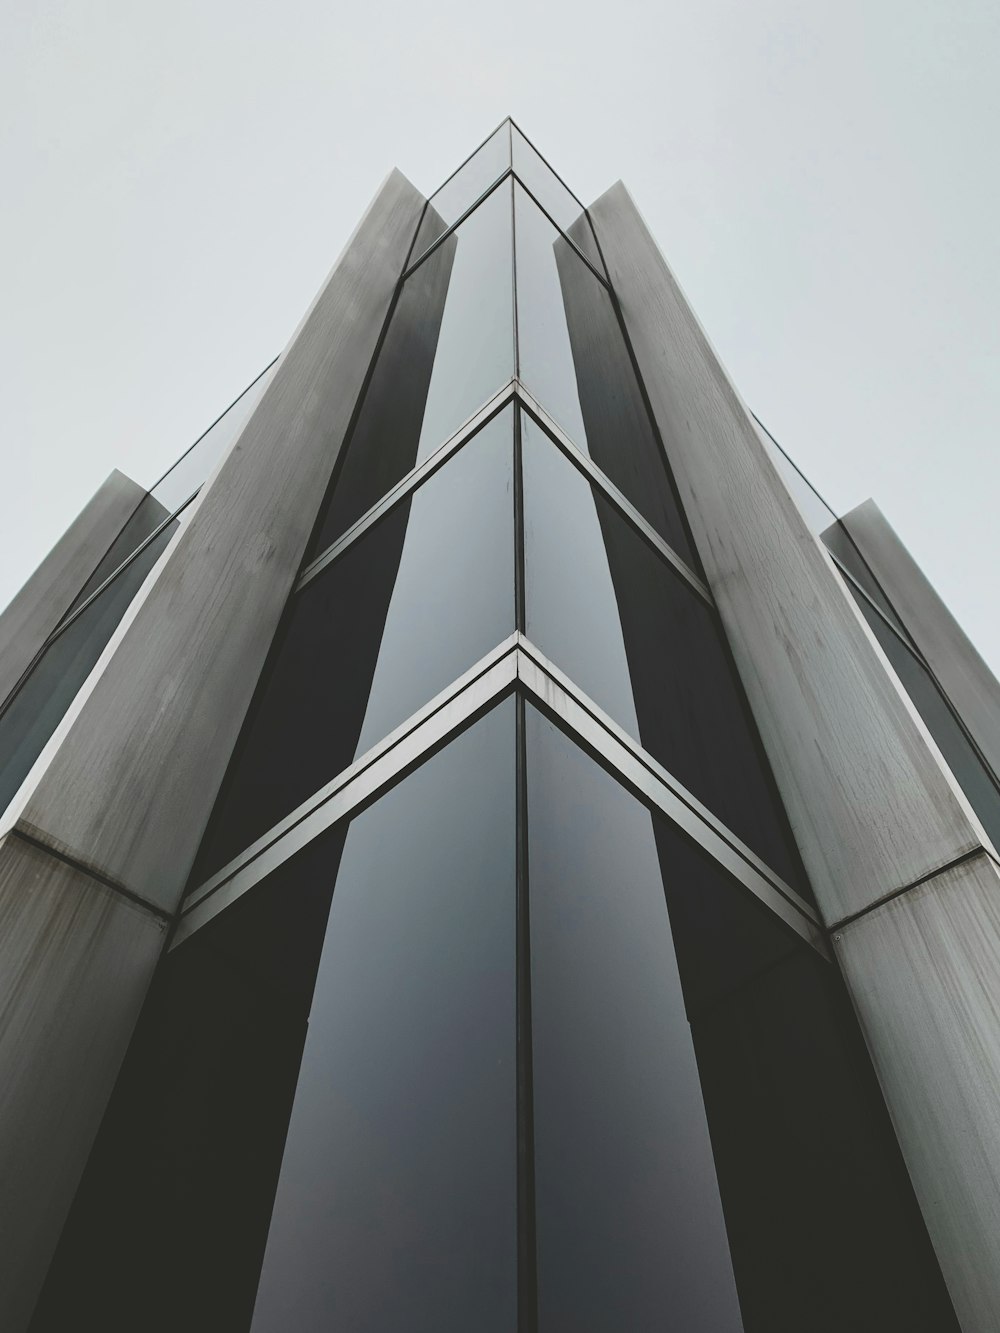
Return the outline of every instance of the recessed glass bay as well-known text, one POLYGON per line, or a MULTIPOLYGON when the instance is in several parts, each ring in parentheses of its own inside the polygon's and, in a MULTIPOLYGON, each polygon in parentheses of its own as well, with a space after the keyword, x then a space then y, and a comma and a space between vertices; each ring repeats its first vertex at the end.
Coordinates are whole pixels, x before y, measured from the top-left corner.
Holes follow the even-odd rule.
POLYGON ((525 524, 526 628, 529 639, 787 882, 809 894, 768 770, 744 707, 712 612, 622 516, 580 475, 536 424, 522 418, 525 524))
POLYGON ((610 293, 521 189, 515 190, 515 251, 517 259, 518 375, 546 413, 582 452, 586 453, 682 559, 693 568, 698 568, 659 441, 654 431, 610 293))
POLYGON ((499 188, 407 278, 400 291, 366 394, 309 549, 309 559, 322 552, 414 467, 454 434, 490 397, 511 380, 514 369, 511 200, 509 184, 499 188))
POLYGON ((398 504, 295 596, 264 674, 193 872, 196 884, 223 865, 461 675, 514 630, 513 410, 509 407, 495 417, 420 487, 398 504))

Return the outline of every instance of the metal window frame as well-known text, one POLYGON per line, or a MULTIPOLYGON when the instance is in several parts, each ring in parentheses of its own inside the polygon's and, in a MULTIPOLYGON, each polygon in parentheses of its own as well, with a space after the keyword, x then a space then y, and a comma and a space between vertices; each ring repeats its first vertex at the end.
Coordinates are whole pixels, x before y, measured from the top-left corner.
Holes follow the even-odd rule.
MULTIPOLYGON (((855 600, 860 599, 873 610, 895 639, 924 672, 946 707, 989 780, 1000 795, 1000 778, 987 759, 952 701, 918 646, 912 639, 902 619, 896 624, 843 562, 817 535, 816 540, 828 557, 855 600)), ((791 456, 756 414, 752 414, 757 424, 830 516, 831 524, 840 524, 840 518, 791 456)), ((907 697, 909 693, 889 660, 889 666, 907 697)), ((863 562, 864 557, 848 534, 848 539, 863 562)), ((882 590, 887 602, 898 617, 890 597, 882 590)), ((910 699, 916 709, 917 703, 910 699)))
POLYGON ((170 947, 175 948, 333 824, 355 815, 515 689, 548 717, 649 808, 658 812, 712 858, 725 872, 822 956, 830 959, 822 924, 811 906, 551 662, 517 630, 420 710, 186 897, 170 947))
POLYGON ((503 186, 508 179, 512 180, 534 204, 606 290, 611 291, 610 283, 559 225, 542 203, 511 166, 479 195, 459 217, 452 223, 415 259, 410 262, 400 278, 400 285, 404 282, 496 191, 503 186))
POLYGON ((514 404, 526 412, 547 436, 551 442, 630 525, 671 571, 708 607, 714 609, 714 601, 707 586, 590 458, 579 449, 516 377, 488 399, 442 444, 401 478, 374 505, 303 569, 296 583, 293 595, 298 593, 364 535, 381 519, 428 480, 508 405, 514 404))

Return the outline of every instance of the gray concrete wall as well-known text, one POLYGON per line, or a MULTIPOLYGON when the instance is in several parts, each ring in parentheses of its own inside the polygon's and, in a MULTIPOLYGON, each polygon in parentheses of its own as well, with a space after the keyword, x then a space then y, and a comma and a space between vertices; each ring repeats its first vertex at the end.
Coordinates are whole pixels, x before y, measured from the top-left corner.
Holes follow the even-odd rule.
POLYGON ((117 470, 112 472, 0 616, 0 704, 6 699, 49 636, 53 632, 104 558, 146 495, 144 489, 117 470))
POLYGON ((590 211, 703 563, 825 921, 833 930, 905 1157, 963 1329, 980 1333, 1000 1327, 1000 1267, 996 1255, 1000 1181, 1000 1121, 993 1092, 1000 1077, 1000 1047, 982 1037, 997 1026, 995 924, 987 905, 1000 891, 1000 879, 987 838, 831 565, 775 470, 754 424, 624 187, 618 183, 590 211), (949 868, 962 857, 976 873, 949 868))
POLYGON ((190 519, 158 564, 5 815, 0 844, 0 918, 11 961, 0 973, 0 1219, 5 1280, 0 1289, 0 1326, 8 1333, 24 1329, 128 1041, 162 940, 161 923, 178 901, 349 424, 425 201, 397 171, 384 183, 285 352, 267 389, 198 501, 190 519))
POLYGON ((1000 775, 1000 684, 874 501, 869 499, 842 517, 840 522, 863 557, 911 637, 964 722, 993 772, 1000 775))

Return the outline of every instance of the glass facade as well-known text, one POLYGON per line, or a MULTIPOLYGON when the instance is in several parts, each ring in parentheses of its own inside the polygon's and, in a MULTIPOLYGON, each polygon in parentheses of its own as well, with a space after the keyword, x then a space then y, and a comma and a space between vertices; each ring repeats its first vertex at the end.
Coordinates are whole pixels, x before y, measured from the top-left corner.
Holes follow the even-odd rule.
POLYGON ((32 1332, 145 1330, 580 1333, 682 1329, 687 1333, 946 1333, 957 1328, 852 1010, 823 940, 806 878, 687 526, 585 210, 515 125, 506 121, 429 201, 300 571, 208 824, 173 935, 149 995, 35 1314, 32 1332))
POLYGON ((269 381, 276 364, 272 362, 146 494, 93 571, 82 571, 80 592, 8 698, 0 700, 0 808, 6 808, 82 686, 153 567, 187 517, 190 504, 238 434, 269 381))
POLYGON ((1000 776, 990 766, 909 633, 906 626, 856 544, 836 514, 763 426, 761 434, 769 453, 814 534, 821 540, 833 557, 847 589, 886 656, 891 669, 923 721, 994 845, 1000 847, 1000 776))

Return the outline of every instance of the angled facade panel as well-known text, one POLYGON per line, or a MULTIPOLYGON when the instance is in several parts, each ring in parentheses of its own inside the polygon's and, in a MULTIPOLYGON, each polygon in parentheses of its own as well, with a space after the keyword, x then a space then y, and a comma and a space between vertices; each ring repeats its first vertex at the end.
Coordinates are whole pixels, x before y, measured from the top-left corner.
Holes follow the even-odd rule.
MULTIPOLYGON (((962 979, 980 1017, 920 1076, 894 973, 873 976, 874 905, 899 884, 957 860, 992 874, 984 800, 962 792, 815 535, 804 524, 747 416, 658 268, 628 200, 615 190, 587 211, 513 122, 505 121, 429 200, 391 176, 287 350, 169 484, 167 548, 4 817, 9 845, 154 921, 166 949, 135 945, 136 985, 78 963, 73 1044, 111 1007, 115 1014, 68 1165, 37 1166, 63 1230, 34 1241, 9 1326, 44 1333, 87 1327, 244 1333, 301 1330, 700 1333, 943 1333, 989 1327, 990 1278, 972 1291, 954 1257, 958 1234, 978 1256, 990 1192, 933 1210, 926 1183, 961 1166, 933 1091, 949 1070, 968 1078, 992 993, 962 979), (861 708, 838 739, 836 708, 861 708)), ((39 1085, 70 1098, 82 1072, 10 993, 24 1082, 16 1138, 39 1085)), ((10 947, 47 995, 51 965, 40 942, 21 947, 30 903, 13 869, 10 947)), ((943 972, 924 998, 926 1032, 954 989, 943 972)))

